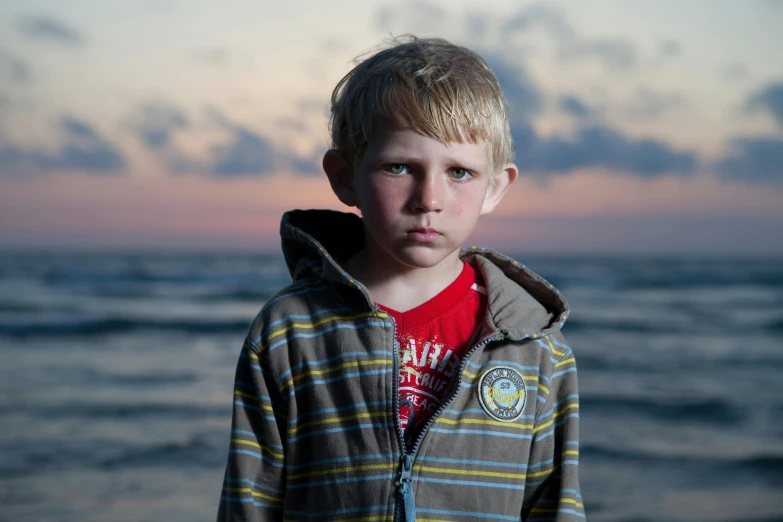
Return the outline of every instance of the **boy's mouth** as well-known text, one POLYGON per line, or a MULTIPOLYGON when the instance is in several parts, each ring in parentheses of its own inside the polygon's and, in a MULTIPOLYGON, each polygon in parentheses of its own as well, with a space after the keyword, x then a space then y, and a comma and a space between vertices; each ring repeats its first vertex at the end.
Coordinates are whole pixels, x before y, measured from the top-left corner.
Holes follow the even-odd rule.
POLYGON ((415 228, 407 231, 407 233, 413 240, 423 242, 430 242, 436 240, 442 234, 435 229, 431 228, 415 228))

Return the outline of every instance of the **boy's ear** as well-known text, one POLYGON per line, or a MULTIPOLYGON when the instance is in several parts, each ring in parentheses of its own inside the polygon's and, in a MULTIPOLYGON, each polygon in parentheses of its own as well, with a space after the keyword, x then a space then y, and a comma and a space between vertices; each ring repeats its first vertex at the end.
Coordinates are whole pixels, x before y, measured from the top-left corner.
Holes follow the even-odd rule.
POLYGON ((518 178, 518 169, 515 164, 511 163, 505 165, 499 173, 495 177, 494 182, 489 185, 480 214, 483 215, 488 214, 493 211, 500 202, 512 184, 518 178))
POLYGON ((330 149, 325 154, 322 161, 322 167, 328 178, 333 191, 340 201, 350 207, 358 207, 358 200, 355 192, 353 174, 352 170, 349 164, 342 154, 337 149, 330 149))

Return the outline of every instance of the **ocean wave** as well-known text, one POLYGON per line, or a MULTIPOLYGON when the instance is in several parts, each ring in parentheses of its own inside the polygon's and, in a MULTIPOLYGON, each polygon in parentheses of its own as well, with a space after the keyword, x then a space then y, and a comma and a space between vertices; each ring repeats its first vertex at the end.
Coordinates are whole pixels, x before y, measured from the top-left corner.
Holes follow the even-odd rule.
POLYGON ((90 336, 130 332, 143 330, 162 331, 180 331, 186 333, 211 334, 216 333, 234 333, 241 335, 247 331, 252 319, 204 319, 196 318, 184 320, 179 319, 167 320, 153 320, 110 318, 103 319, 84 319, 49 321, 31 321, 0 324, 0 335, 17 338, 41 337, 90 336))
POLYGON ((677 399, 667 400, 650 397, 646 398, 600 397, 583 396, 580 402, 580 409, 585 415, 616 414, 632 414, 638 417, 646 417, 655 420, 685 422, 703 422, 719 424, 728 423, 740 423, 745 419, 746 415, 741 409, 725 401, 718 399, 677 399))
MULTIPOLYGON (((97 420, 116 419, 125 419, 141 421, 159 417, 167 419, 181 419, 190 420, 195 418, 202 419, 209 417, 230 418, 230 404, 226 403, 225 407, 188 404, 154 403, 128 403, 124 404, 112 403, 92 403, 64 402, 59 404, 27 405, 23 410, 25 414, 36 418, 52 420, 73 419, 97 420)), ((7 405, 0 408, 0 415, 10 413, 18 413, 20 410, 18 406, 7 405)))
POLYGON ((719 455, 711 456, 697 456, 677 454, 663 454, 631 448, 621 448, 595 444, 583 444, 580 450, 580 456, 587 461, 602 461, 616 465, 624 463, 648 469, 657 468, 665 469, 670 468, 706 475, 715 474, 722 476, 741 474, 754 477, 772 484, 783 484, 783 454, 759 454, 733 458, 727 458, 719 455))
POLYGON ((219 470, 224 465, 228 447, 228 432, 211 434, 197 434, 183 441, 165 441, 144 445, 135 445, 109 440, 90 440, 75 444, 67 442, 59 441, 48 444, 43 443, 5 444, 0 446, 1 451, 10 458, 0 460, 0 477, 15 478, 38 475, 54 471, 84 469, 97 469, 118 471, 129 468, 158 468, 181 469, 195 466, 219 470))

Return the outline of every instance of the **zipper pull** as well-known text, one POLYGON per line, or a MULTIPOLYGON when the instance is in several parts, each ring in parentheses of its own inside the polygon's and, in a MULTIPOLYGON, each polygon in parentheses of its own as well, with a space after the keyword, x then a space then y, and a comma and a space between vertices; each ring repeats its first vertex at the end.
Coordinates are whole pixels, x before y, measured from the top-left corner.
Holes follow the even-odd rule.
POLYGON ((403 498, 405 514, 405 522, 416 522, 416 516, 415 503, 412 488, 412 480, 411 476, 412 472, 412 466, 414 458, 413 455, 406 454, 402 457, 401 468, 401 472, 399 481, 400 487, 400 492, 403 498))

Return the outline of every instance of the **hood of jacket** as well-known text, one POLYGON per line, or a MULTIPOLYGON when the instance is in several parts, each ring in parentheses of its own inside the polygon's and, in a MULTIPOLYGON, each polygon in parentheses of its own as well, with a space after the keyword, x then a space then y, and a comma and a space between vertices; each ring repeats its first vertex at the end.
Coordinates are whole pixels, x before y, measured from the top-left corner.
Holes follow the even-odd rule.
MULTIPOLYGON (((478 270, 484 280, 488 296, 488 312, 484 328, 498 331, 509 340, 535 339, 549 335, 560 329, 568 317, 569 307, 564 297, 553 285, 521 263, 490 249, 474 247, 462 248, 460 256, 478 270)), ((288 269, 294 281, 315 277, 350 287, 364 294, 369 307, 374 307, 368 291, 362 284, 354 279, 342 268, 342 264, 364 246, 364 227, 361 217, 351 213, 328 210, 292 210, 283 215, 280 228, 283 252, 288 269)))

